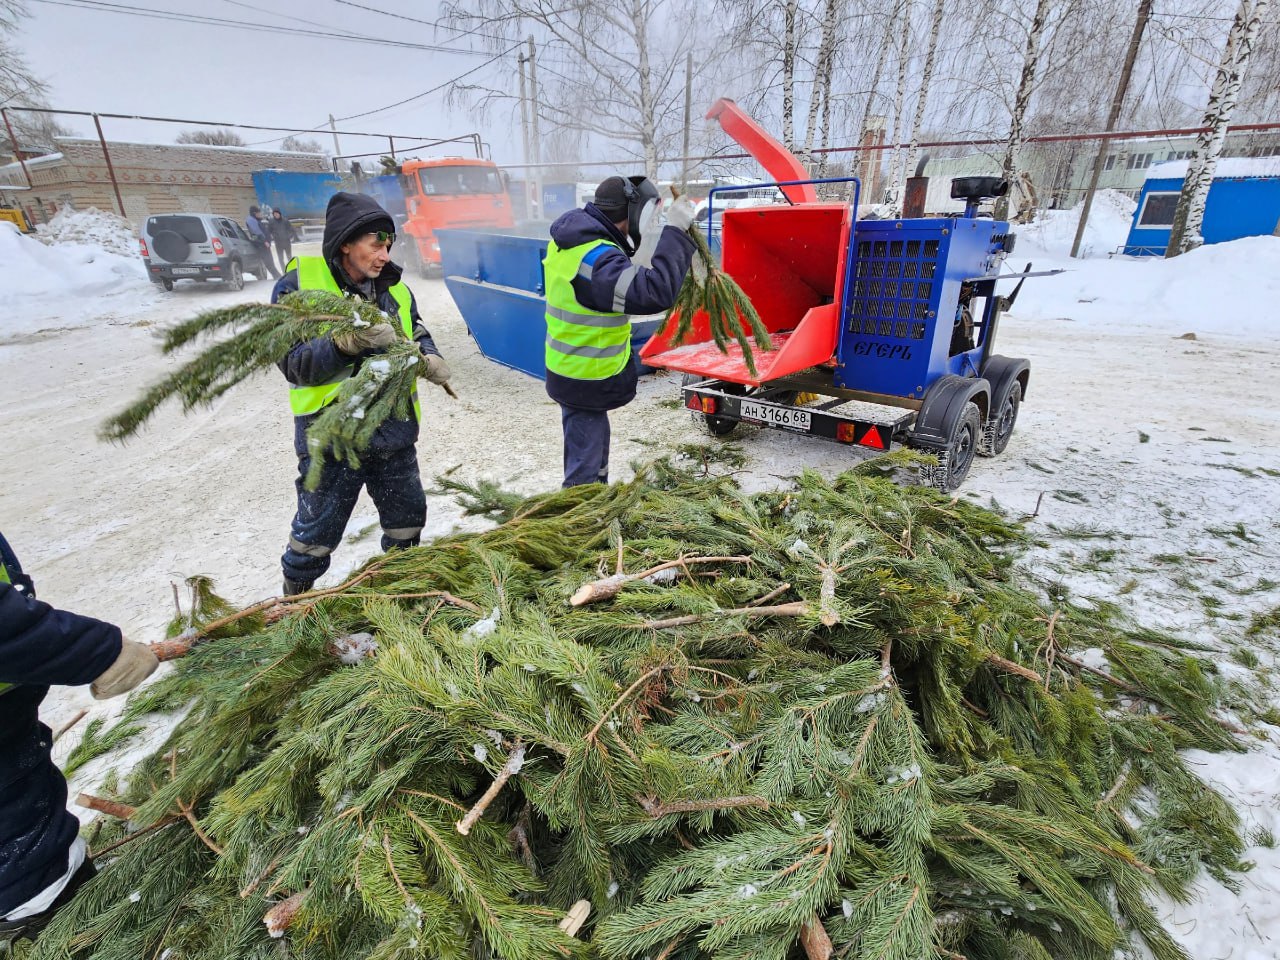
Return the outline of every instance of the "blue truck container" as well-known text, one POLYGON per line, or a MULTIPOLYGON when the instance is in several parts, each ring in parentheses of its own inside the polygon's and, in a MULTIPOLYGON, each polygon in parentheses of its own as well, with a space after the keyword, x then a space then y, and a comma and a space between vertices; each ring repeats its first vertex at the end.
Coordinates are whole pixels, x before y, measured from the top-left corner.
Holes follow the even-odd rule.
MULTIPOLYGON (((440 246, 443 277, 469 331, 484 357, 540 379, 545 379, 545 288, 542 264, 550 240, 545 234, 525 235, 512 231, 502 233, 459 230, 440 230, 436 233, 440 246)), ((662 322, 660 317, 632 320, 632 350, 636 355, 662 322)))
POLYGON ((369 178, 364 181, 360 191, 374 198, 386 210, 391 213, 398 227, 407 217, 404 193, 400 179, 397 175, 390 174, 369 178))
MULTIPOLYGON (((555 219, 563 213, 578 206, 577 183, 543 183, 543 192, 542 219, 550 221, 555 219)), ((528 180, 513 180, 508 181, 507 191, 512 203, 513 214, 517 220, 527 220, 531 218, 527 200, 531 195, 532 185, 528 180)))
POLYGON ((282 211, 286 217, 307 219, 323 217, 330 197, 341 188, 341 179, 334 173, 293 172, 275 169, 252 171, 252 178, 256 195, 260 203, 282 211))

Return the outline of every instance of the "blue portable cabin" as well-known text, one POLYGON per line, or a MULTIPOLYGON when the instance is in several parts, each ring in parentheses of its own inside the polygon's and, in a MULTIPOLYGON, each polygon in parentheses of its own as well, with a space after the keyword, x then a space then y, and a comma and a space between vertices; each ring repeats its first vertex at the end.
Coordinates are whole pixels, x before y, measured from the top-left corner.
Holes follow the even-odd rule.
MULTIPOLYGON (((1201 233, 1206 244, 1219 243, 1251 236, 1272 235, 1280 221, 1280 157, 1262 158, 1223 158, 1218 160, 1208 196, 1201 233)), ((1139 197, 1132 224, 1122 254, 1134 256, 1163 256, 1166 252, 1188 162, 1181 160, 1152 165, 1139 197)))

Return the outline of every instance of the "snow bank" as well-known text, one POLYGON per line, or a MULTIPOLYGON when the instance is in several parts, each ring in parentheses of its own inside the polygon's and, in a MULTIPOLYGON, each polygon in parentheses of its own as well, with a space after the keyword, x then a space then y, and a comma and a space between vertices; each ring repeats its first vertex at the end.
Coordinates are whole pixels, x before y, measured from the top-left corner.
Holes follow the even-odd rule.
MULTIPOLYGON (((1091 210, 1082 245, 1082 256, 1087 257, 1104 257, 1125 242, 1137 204, 1125 194, 1110 189, 1097 191, 1091 210)), ((1064 258, 1070 256, 1083 204, 1069 210, 1045 210, 1030 224, 1015 226, 1014 230, 1018 235, 1018 245, 1010 260, 1015 260, 1024 253, 1024 243, 1040 251, 1064 258)))
MULTIPOLYGON (((54 242, 49 245, 19 232, 11 224, 0 222, 0 294, 6 307, 0 314, 0 341, 50 327, 82 326, 107 314, 132 314, 155 303, 155 293, 138 254, 126 255, 110 252, 97 242, 54 242)), ((100 230, 111 243, 111 227, 88 219, 70 220, 62 226, 71 234, 86 236, 100 230)))
POLYGON ((1028 280, 1012 313, 1023 319, 1078 321, 1083 326, 1106 326, 1110 328, 1157 328, 1176 336, 1185 333, 1271 338, 1280 333, 1280 323, 1273 306, 1280 301, 1280 237, 1251 237, 1225 243, 1206 245, 1173 259, 1156 258, 1071 260, 1067 255, 1019 247, 1008 264, 1018 270, 1029 260, 1039 269, 1061 267, 1067 271, 1057 276, 1028 280))
POLYGON ((75 243, 92 245, 119 256, 132 257, 139 253, 139 244, 132 224, 123 217, 91 207, 81 212, 64 206, 48 223, 36 226, 37 238, 49 245, 75 243))

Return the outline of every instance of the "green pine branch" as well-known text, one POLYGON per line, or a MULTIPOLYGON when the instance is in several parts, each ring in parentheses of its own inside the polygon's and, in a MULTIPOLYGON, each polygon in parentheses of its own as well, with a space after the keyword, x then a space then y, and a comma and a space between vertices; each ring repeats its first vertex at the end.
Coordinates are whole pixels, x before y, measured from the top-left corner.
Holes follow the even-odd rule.
MULTIPOLYGON (((122 442, 136 435, 165 403, 177 399, 184 414, 213 402, 250 376, 274 367, 294 345, 319 336, 348 333, 388 320, 375 305, 356 299, 319 291, 300 291, 283 297, 277 304, 248 303, 207 311, 168 330, 162 342, 162 353, 171 354, 204 338, 220 338, 146 391, 134 403, 104 422, 98 434, 102 440, 122 442)), ((398 340, 380 356, 367 360, 356 374, 344 381, 338 396, 313 423, 306 436, 313 463, 305 484, 314 489, 325 459, 343 460, 355 467, 378 427, 388 419, 410 417, 419 350, 410 340, 398 340)))
POLYGON ((673 345, 683 344, 690 335, 695 314, 705 310, 713 340, 721 353, 727 353, 731 342, 736 342, 741 349, 747 369, 753 377, 758 373, 751 344, 752 339, 758 349, 766 352, 774 349, 771 337, 750 299, 734 279, 720 268, 701 231, 696 224, 687 229, 695 247, 695 263, 686 274, 674 305, 668 313, 663 326, 664 332, 676 323, 670 340, 673 345))

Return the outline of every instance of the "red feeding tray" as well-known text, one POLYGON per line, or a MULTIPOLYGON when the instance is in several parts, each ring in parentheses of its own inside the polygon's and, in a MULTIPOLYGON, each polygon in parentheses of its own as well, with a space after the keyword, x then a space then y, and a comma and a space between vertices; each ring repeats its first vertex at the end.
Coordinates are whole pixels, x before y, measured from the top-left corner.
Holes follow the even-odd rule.
POLYGON ((640 357, 646 365, 753 386, 827 362, 835 352, 852 218, 850 205, 808 203, 791 206, 774 206, 726 210, 722 236, 723 269, 743 288, 770 334, 775 348, 765 352, 752 345, 758 376, 751 377, 736 342, 723 354, 712 341, 706 312, 699 311, 684 345, 674 346, 669 335, 677 327, 675 318, 642 348, 640 357))

